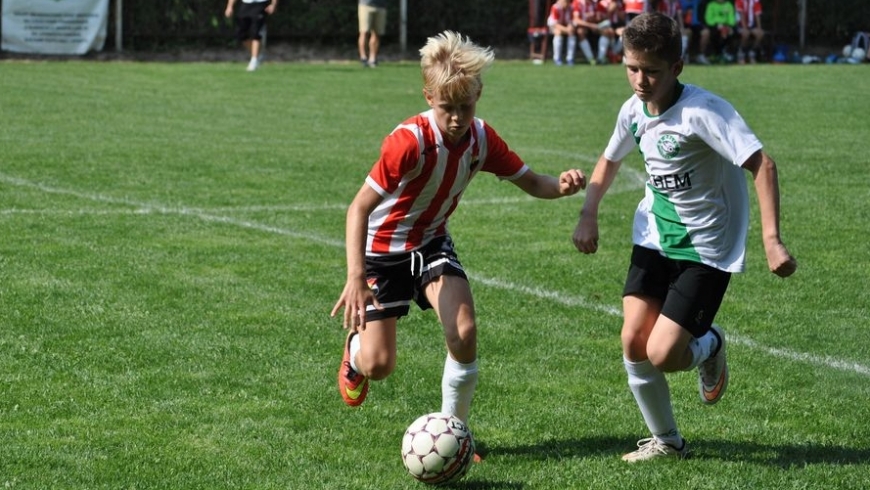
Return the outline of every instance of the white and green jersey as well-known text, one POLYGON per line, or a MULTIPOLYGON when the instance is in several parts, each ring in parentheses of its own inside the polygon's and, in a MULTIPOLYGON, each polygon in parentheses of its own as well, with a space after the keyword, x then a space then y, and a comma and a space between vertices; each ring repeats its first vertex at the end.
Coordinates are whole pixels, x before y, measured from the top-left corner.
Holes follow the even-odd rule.
POLYGON ((749 220, 749 201, 745 173, 740 166, 763 146, 743 119, 727 101, 697 86, 683 85, 677 102, 660 116, 649 115, 643 102, 634 95, 620 109, 615 129, 604 154, 608 160, 621 161, 637 146, 642 154, 648 176, 644 198, 637 207, 633 228, 633 244, 660 251, 669 258, 699 262, 727 272, 742 272, 744 268, 745 247, 749 220))

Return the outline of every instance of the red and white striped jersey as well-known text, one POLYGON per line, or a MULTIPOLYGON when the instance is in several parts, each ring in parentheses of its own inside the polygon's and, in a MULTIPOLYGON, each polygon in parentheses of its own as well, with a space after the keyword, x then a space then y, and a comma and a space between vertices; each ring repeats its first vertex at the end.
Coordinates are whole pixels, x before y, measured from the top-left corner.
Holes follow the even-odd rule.
POLYGON ((548 19, 548 26, 553 27, 557 25, 570 26, 572 17, 572 10, 569 4, 565 9, 557 2, 552 5, 548 19))
POLYGON ((383 141, 380 157, 365 180, 383 199, 369 217, 366 256, 378 256, 409 252, 420 248, 436 237, 447 235, 447 219, 456 208, 462 195, 472 178, 480 171, 492 173, 505 180, 515 180, 530 169, 508 146, 498 134, 481 119, 475 117, 470 128, 470 137, 456 147, 444 140, 433 116, 433 110, 429 110, 408 119, 398 126, 383 141))
POLYGON ((597 23, 607 18, 608 13, 607 12, 606 5, 602 5, 598 0, 573 0, 572 5, 572 10, 583 20, 587 22, 597 23))
POLYGON ((762 7, 761 0, 736 0, 735 9, 739 19, 745 16, 748 27, 754 27, 758 22, 758 18, 762 13, 762 7))

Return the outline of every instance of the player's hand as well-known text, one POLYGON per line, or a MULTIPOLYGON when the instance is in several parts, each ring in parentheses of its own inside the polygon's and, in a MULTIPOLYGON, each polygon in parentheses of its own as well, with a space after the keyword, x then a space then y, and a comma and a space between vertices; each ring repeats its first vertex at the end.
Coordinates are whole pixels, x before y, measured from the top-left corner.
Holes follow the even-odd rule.
POLYGON ((765 245, 765 250, 768 262, 768 266, 770 271, 780 277, 784 278, 793 274, 797 268, 797 263, 796 258, 792 257, 784 245, 780 241, 770 245, 765 245))
POLYGON ((233 14, 233 8, 231 7, 227 7, 225 10, 225 17, 227 18, 231 18, 233 14))
POLYGON ((342 328, 356 331, 365 329, 366 321, 365 317, 367 304, 371 304, 377 309, 382 310, 383 306, 378 302, 373 293, 364 280, 359 281, 349 280, 346 284, 343 292, 331 311, 330 316, 335 317, 338 311, 343 307, 344 309, 342 328))
POLYGON ((581 217, 575 229, 572 239, 577 250, 585 254, 594 254, 598 248, 599 233, 597 221, 597 218, 587 217, 581 217))
POLYGON ((559 177, 559 191, 562 196, 566 196, 575 194, 586 187, 586 178, 582 171, 575 169, 571 169, 561 173, 559 177))

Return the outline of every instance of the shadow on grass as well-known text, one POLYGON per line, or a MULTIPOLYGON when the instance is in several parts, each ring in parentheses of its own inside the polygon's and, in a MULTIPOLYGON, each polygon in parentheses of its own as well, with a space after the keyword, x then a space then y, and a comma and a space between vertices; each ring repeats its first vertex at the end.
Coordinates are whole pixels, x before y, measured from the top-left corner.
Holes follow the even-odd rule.
MULTIPOLYGON (((784 469, 817 464, 840 465, 870 465, 870 447, 829 446, 808 443, 804 445, 783 445, 704 439, 690 440, 690 458, 698 460, 719 460, 767 465, 784 469)), ((517 456, 541 460, 576 458, 596 456, 609 456, 618 457, 625 453, 634 449, 632 436, 624 437, 594 437, 578 439, 548 440, 536 444, 513 446, 486 446, 487 457, 517 456)))
POLYGON ((820 445, 811 443, 794 445, 780 445, 749 442, 738 442, 719 440, 710 440, 700 439, 692 441, 692 458, 697 459, 715 459, 744 462, 767 465, 784 469, 803 466, 820 464, 845 466, 850 465, 870 465, 870 447, 859 447, 820 445))

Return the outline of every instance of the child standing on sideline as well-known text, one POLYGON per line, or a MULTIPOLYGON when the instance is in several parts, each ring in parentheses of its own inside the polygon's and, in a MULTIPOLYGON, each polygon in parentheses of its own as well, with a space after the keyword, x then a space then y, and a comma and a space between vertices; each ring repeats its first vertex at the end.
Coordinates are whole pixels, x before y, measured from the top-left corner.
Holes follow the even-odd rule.
POLYGON ((780 239, 778 169, 748 125, 728 102, 697 86, 683 84, 677 79, 683 69, 681 35, 677 22, 661 13, 645 13, 633 19, 624 32, 625 67, 634 95, 621 106, 613 134, 593 172, 573 238, 576 248, 585 255, 597 252, 599 242, 598 205, 617 174, 621 161, 638 145, 649 177, 644 196, 634 215, 632 255, 623 293, 624 317, 621 336, 628 383, 652 437, 639 440, 638 449, 622 457, 629 463, 661 457, 684 457, 689 449, 675 422, 665 373, 698 369, 700 399, 705 404, 717 403, 726 390, 728 379, 724 330, 712 323, 726 291, 731 274, 743 271, 749 216, 749 200, 744 170, 752 175, 760 209, 763 243, 770 271, 783 278, 795 272, 797 264, 780 239))
MULTIPOLYGON (((278 0, 241 0, 242 4, 236 14, 237 36, 251 55, 247 68, 249 72, 257 70, 262 62, 262 48, 264 44, 266 21, 267 16, 274 14, 278 0)), ((228 18, 232 17, 237 0, 228 0, 224 14, 228 18)))
POLYGON ((346 234, 347 282, 330 316, 344 308, 343 327, 349 330, 338 374, 339 391, 346 405, 359 406, 367 396, 369 381, 385 379, 395 369, 397 319, 408 314, 413 300, 422 309, 433 308, 442 326, 448 351, 443 372, 441 412, 450 413, 467 422, 478 376, 475 309, 468 280, 456 253, 446 224, 471 179, 481 172, 491 173, 535 197, 549 199, 572 195, 585 187, 585 175, 575 168, 562 172, 558 178, 533 172, 507 145, 494 129, 475 116, 482 89, 482 72, 494 62, 493 49, 480 47, 458 33, 447 31, 429 39, 420 51, 423 82, 423 95, 430 109, 404 121, 384 139, 380 155, 347 211, 346 234))

